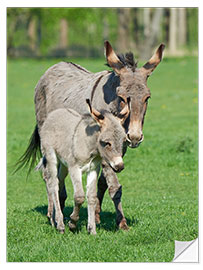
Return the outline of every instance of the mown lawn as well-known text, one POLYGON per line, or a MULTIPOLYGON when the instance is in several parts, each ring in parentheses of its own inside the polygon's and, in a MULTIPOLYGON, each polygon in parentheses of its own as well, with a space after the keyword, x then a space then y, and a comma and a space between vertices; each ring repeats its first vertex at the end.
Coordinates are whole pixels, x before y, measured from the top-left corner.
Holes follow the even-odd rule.
MULTIPOLYGON (((187 241, 197 238, 198 234, 198 74, 198 58, 189 58, 169 59, 165 58, 149 79, 148 84, 151 90, 152 95, 145 120, 144 132, 145 140, 138 149, 128 149, 125 159, 125 170, 118 175, 123 188, 122 205, 130 228, 128 232, 116 230, 114 206, 107 192, 104 199, 101 217, 101 223, 97 228, 97 236, 88 235, 86 230, 87 218, 87 206, 86 201, 81 210, 81 217, 78 228, 78 233, 72 234, 66 225, 66 233, 62 235, 49 225, 46 215, 47 201, 45 185, 39 173, 33 171, 26 182, 26 170, 19 171, 13 176, 13 165, 24 151, 35 125, 34 103, 33 101, 35 85, 45 70, 60 60, 8 60, 7 72, 8 76, 7 88, 7 260, 11 262, 141 262, 157 262, 172 261, 174 254, 174 240, 187 241)), ((76 62, 95 72, 104 69, 104 60, 89 60, 77 59, 76 62)), ((68 219, 73 207, 73 191, 69 177, 66 182, 68 197, 65 210, 65 217, 68 219)))

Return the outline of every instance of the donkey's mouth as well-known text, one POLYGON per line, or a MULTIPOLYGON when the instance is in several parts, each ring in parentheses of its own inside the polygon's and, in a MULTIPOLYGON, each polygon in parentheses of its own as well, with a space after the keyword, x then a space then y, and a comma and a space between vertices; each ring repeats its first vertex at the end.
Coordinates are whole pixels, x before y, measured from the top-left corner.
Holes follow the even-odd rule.
POLYGON ((142 141, 135 143, 127 141, 127 143, 128 147, 132 148, 136 148, 140 145, 142 141))
POLYGON ((110 166, 115 173, 117 173, 121 172, 124 168, 124 164, 122 163, 123 164, 113 165, 110 163, 109 164, 110 166))

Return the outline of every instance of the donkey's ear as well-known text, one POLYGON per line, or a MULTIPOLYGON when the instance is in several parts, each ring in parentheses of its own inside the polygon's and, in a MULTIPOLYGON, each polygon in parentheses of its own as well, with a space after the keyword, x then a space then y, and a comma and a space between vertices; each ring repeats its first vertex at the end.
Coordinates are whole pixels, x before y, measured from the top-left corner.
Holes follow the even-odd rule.
POLYGON ((146 64, 141 68, 144 73, 149 76, 161 61, 162 59, 162 57, 165 46, 164 44, 161 44, 154 54, 146 64))
POLYGON ((125 68, 124 65, 119 59, 113 49, 111 45, 108 41, 105 41, 104 44, 104 53, 107 60, 108 65, 119 75, 123 72, 125 68))
POLYGON ((90 112, 90 113, 93 119, 96 120, 99 125, 102 125, 104 121, 104 119, 105 117, 99 112, 95 109, 93 108, 92 107, 89 99, 86 99, 86 104, 87 102, 90 112))
POLYGON ((123 108, 119 114, 118 113, 118 118, 120 119, 122 126, 129 115, 130 111, 130 97, 126 98, 125 96, 121 96, 120 94, 120 98, 124 101, 125 104, 123 108))

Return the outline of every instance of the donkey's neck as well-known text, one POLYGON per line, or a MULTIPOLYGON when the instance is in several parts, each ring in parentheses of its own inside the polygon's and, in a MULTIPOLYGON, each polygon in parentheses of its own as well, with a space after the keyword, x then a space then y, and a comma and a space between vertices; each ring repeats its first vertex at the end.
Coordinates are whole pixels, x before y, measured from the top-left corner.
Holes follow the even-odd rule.
POLYGON ((113 72, 103 76, 103 77, 100 81, 95 90, 94 95, 92 101, 92 105, 98 110, 106 110, 114 114, 115 116, 118 112, 118 96, 116 92, 117 87, 120 85, 120 77, 116 76, 114 72, 113 72))
POLYGON ((98 139, 100 132, 100 128, 96 122, 92 119, 90 115, 83 115, 82 119, 81 120, 76 127, 74 133, 72 145, 72 154, 77 161, 83 165, 87 163, 91 160, 99 156, 98 147, 98 139))

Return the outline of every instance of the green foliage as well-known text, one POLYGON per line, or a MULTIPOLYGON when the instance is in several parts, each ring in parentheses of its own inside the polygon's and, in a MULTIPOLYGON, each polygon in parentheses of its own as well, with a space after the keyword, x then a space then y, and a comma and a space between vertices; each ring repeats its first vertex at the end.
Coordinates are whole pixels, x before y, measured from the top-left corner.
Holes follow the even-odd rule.
MULTIPOLYGON (((127 154, 124 158, 125 168, 118 176, 123 188, 122 204, 130 230, 126 232, 116 230, 114 206, 107 192, 105 196, 101 216, 101 224, 97 228, 97 233, 95 237, 87 234, 86 228, 87 222, 87 203, 82 207, 78 229, 78 233, 74 234, 69 231, 67 223, 73 207, 73 190, 69 176, 66 182, 68 197, 65 208, 66 226, 66 231, 64 235, 60 235, 48 222, 46 216, 47 207, 46 188, 41 176, 34 171, 26 182, 26 171, 20 171, 13 176, 13 165, 24 151, 35 125, 34 102, 34 88, 41 75, 52 65, 60 60, 39 61, 33 60, 8 60, 7 138, 7 261, 12 262, 131 262, 155 262, 172 261, 174 254, 174 240, 187 241, 194 239, 198 236, 198 76, 198 58, 191 58, 167 59, 165 58, 149 79, 148 84, 151 90, 152 98, 149 102, 144 128, 145 141, 136 149, 128 149, 127 154)), ((69 59, 95 72, 104 69, 104 59, 87 60, 81 59, 69 59)), ((86 182, 84 178, 84 188, 86 182)))
POLYGON ((117 24, 116 9, 112 8, 8 8, 7 12, 8 24, 8 38, 10 41, 10 46, 17 47, 22 45, 27 46, 29 42, 27 32, 29 21, 32 18, 36 19, 37 23, 38 44, 41 55, 47 55, 49 51, 59 45, 59 25, 60 19, 64 18, 67 19, 69 35, 69 46, 75 46, 77 45, 89 47, 96 47, 103 43, 103 19, 105 18, 110 26, 109 37, 113 42, 116 38, 117 30, 117 24))
MULTIPOLYGON (((118 40, 118 26, 119 28, 118 12, 118 8, 7 8, 7 32, 8 48, 21 49, 22 54, 24 49, 30 50, 30 38, 28 34, 29 23, 33 20, 35 20, 36 24, 35 34, 36 44, 35 54, 41 56, 49 56, 53 50, 58 50, 60 43, 60 19, 65 18, 68 23, 68 49, 74 48, 78 48, 78 50, 83 51, 85 56, 85 51, 91 48, 102 52, 101 45, 106 37, 106 31, 109 40, 116 45, 116 41, 118 40)), ((129 23, 128 27, 131 44, 128 45, 139 51, 145 42, 144 38, 143 9, 141 8, 131 8, 129 23)), ((186 47, 192 49, 197 49, 198 41, 198 8, 186 8, 187 16, 187 42, 186 47)), ((169 19, 170 13, 168 8, 165 8, 162 23, 159 40, 162 42, 168 43, 169 27, 169 19)), ((154 12, 153 7, 150 11, 154 12)))

